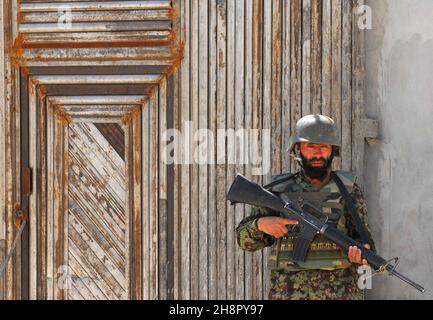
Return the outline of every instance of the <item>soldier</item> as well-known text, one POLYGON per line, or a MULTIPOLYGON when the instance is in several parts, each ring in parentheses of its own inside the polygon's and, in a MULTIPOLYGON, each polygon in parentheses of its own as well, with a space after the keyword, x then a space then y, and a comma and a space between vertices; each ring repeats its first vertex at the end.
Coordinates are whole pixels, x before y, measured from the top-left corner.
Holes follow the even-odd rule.
MULTIPOLYGON (((310 243, 305 261, 295 261, 292 257, 295 248, 294 243, 300 231, 297 222, 280 217, 279 213, 264 208, 254 207, 250 216, 241 221, 236 230, 238 243, 241 248, 247 251, 254 251, 272 246, 268 264, 271 274, 271 287, 268 299, 315 300, 319 299, 358 300, 364 299, 364 291, 358 287, 358 278, 357 267, 362 264, 366 265, 367 261, 361 257, 361 251, 355 247, 350 248, 347 255, 332 242, 319 235, 310 243)), ((348 171, 332 171, 331 166, 334 157, 340 154, 340 138, 337 127, 331 118, 321 115, 310 115, 303 118, 297 123, 294 134, 290 139, 289 150, 301 166, 301 170, 293 174, 286 174, 274 177, 271 184, 265 188, 281 197, 285 197, 296 202, 301 198, 313 204, 327 215, 329 223, 369 248, 374 246, 367 220, 367 211, 365 201, 360 188, 356 183, 356 178, 348 171)))

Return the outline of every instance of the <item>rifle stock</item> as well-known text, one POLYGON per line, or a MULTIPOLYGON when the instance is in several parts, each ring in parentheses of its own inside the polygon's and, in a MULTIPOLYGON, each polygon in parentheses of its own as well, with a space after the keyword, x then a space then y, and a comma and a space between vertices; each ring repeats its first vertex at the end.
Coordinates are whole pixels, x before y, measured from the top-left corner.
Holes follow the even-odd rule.
POLYGON ((250 181, 241 175, 237 175, 237 176, 231 186, 227 195, 227 200, 231 201, 232 204, 239 203, 243 203, 255 206, 266 207, 273 210, 278 212, 283 211, 286 204, 286 202, 281 199, 274 194, 265 189, 258 185, 250 181))

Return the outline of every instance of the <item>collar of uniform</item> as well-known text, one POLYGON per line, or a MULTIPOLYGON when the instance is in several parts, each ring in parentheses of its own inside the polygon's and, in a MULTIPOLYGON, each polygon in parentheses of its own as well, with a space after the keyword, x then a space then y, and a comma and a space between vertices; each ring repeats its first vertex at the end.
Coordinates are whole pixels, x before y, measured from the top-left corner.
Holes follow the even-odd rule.
POLYGON ((328 183, 320 187, 313 186, 310 180, 306 177, 305 176, 302 171, 300 171, 296 173, 295 177, 296 183, 302 187, 305 191, 309 191, 316 192, 320 191, 331 183, 332 183, 333 180, 331 178, 328 182, 328 183))

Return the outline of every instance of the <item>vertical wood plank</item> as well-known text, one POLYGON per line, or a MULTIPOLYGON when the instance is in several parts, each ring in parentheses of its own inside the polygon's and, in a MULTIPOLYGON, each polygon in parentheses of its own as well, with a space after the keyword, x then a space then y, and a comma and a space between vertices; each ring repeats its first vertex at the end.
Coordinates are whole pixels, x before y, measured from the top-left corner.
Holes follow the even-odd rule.
POLYGON ((322 110, 322 0, 311 0, 311 92, 312 98, 311 113, 316 114, 321 114, 322 110))
POLYGON ((363 110, 364 99, 365 77, 364 69, 365 63, 365 49, 364 45, 365 31, 360 29, 358 26, 358 17, 355 8, 364 4, 365 0, 353 0, 354 10, 353 8, 352 35, 352 78, 352 130, 352 171, 357 175, 359 184, 362 185, 363 179, 363 170, 364 148, 365 143, 364 138, 360 136, 361 128, 359 128, 359 121, 361 118, 363 110))
POLYGON ((332 0, 323 0, 322 15, 322 114, 329 116, 331 115, 331 101, 332 79, 332 13, 332 0))
MULTIPOLYGON (((226 163, 227 157, 225 143, 221 141, 217 141, 217 158, 218 164, 216 170, 217 178, 216 202, 217 200, 217 268, 218 280, 217 299, 227 299, 227 245, 226 220, 227 218, 225 194, 226 190, 226 175, 227 167, 226 163), (219 163, 220 159, 224 160, 223 165, 219 163)), ((227 44, 226 40, 227 34, 227 0, 222 0, 217 2, 217 44, 218 58, 217 81, 217 129, 226 129, 227 89, 227 44)))
POLYGON ((208 44, 209 54, 208 61, 209 65, 208 72, 209 86, 208 90, 209 94, 208 108, 208 123, 209 129, 212 133, 212 138, 210 139, 212 156, 210 164, 208 167, 208 238, 208 299, 217 299, 217 290, 218 286, 217 281, 218 276, 217 271, 217 232, 216 187, 216 125, 217 103, 217 65, 218 61, 217 46, 217 6, 215 1, 210 1, 208 4, 209 18, 208 22, 209 34, 208 44))
POLYGON ((150 246, 152 249, 149 256, 150 264, 150 276, 151 280, 150 293, 150 299, 158 299, 159 287, 159 274, 158 253, 160 249, 159 246, 159 215, 159 170, 158 166, 159 160, 158 146, 159 142, 158 121, 159 117, 158 100, 159 90, 155 89, 151 94, 150 99, 150 131, 150 192, 150 217, 149 221, 150 227, 150 246))
POLYGON ((217 281, 218 277, 217 264, 217 217, 218 213, 216 203, 216 137, 217 105, 217 65, 218 61, 217 48, 217 10, 216 1, 210 1, 208 9, 209 13, 209 89, 209 107, 208 111, 209 125, 209 129, 212 133, 212 140, 211 138, 213 156, 211 164, 208 167, 209 184, 208 191, 209 196, 208 203, 208 253, 208 266, 209 276, 208 299, 216 299, 218 288, 217 281))
MULTIPOLYGON (((278 87, 279 77, 279 69, 280 45, 278 37, 279 28, 278 23, 278 7, 279 1, 264 1, 263 16, 263 98, 262 121, 262 128, 271 131, 271 146, 263 145, 264 138, 262 130, 261 139, 262 144, 261 155, 264 161, 270 162, 270 171, 262 171, 262 183, 267 183, 271 181, 271 177, 274 172, 279 169, 281 159, 279 151, 280 143, 280 133, 281 123, 278 121, 281 113, 280 105, 278 99, 280 95, 280 87, 278 87), (269 148, 272 154, 272 159, 270 159, 270 154, 265 153, 266 148, 269 148)), ((268 283, 267 262, 269 252, 266 249, 262 251, 262 272, 261 277, 262 287, 258 298, 262 299, 267 288, 266 285, 268 283)))
MULTIPOLYGON (((62 246, 61 250, 63 250, 61 260, 63 261, 62 265, 69 265, 69 218, 69 208, 68 210, 69 205, 68 201, 69 195, 68 193, 69 187, 69 125, 63 118, 62 129, 62 161, 61 166, 62 172, 61 181, 61 199, 62 215, 61 222, 58 227, 62 228, 58 231, 63 234, 58 238, 62 240, 62 246)), ((62 294, 62 299, 66 299, 67 292, 63 291, 62 294)), ((44 274, 47 271, 43 269, 44 274)), ((42 237, 46 238, 46 234, 42 237)), ((46 243, 46 239, 42 240, 46 243)))
MULTIPOLYGON (((126 221, 125 222, 125 238, 127 241, 125 244, 125 259, 126 263, 125 270, 125 274, 126 294, 124 294, 126 299, 135 299, 136 277, 130 274, 132 270, 137 271, 135 263, 133 259, 136 248, 133 246, 136 240, 135 230, 143 230, 143 226, 141 223, 138 229, 135 224, 135 207, 138 203, 134 203, 134 185, 136 180, 134 174, 134 160, 135 154, 133 137, 136 130, 137 119, 133 119, 138 116, 141 122, 141 114, 129 114, 131 120, 127 122, 122 122, 122 129, 124 133, 124 157, 125 179, 126 189, 124 193, 125 198, 124 209, 126 221)), ((140 287, 145 276, 144 276, 143 272, 140 281, 140 287)), ((142 262, 140 272, 142 272, 144 267, 142 262)), ((141 251, 138 256, 142 255, 141 251)), ((143 201, 141 197, 139 201, 143 201)), ((72 254, 69 255, 72 259, 72 254)), ((141 214, 143 218, 143 212, 141 214)), ((141 238, 140 241, 144 241, 141 238)))
MULTIPOLYGON (((14 108, 14 126, 15 130, 14 139, 14 144, 15 172, 14 176, 16 180, 14 185, 15 199, 14 203, 21 203, 21 129, 21 108, 14 108)), ((21 297, 21 242, 18 242, 15 251, 15 255, 13 260, 14 268, 14 291, 15 299, 20 299, 21 297)), ((20 98, 20 76, 19 78, 20 71, 18 66, 14 65, 13 68, 13 75, 12 79, 13 83, 13 95, 14 105, 18 107, 21 103, 20 98)), ((16 29, 17 25, 15 20, 13 20, 13 28, 16 29)), ((17 15, 14 7, 13 14, 14 18, 17 15)), ((16 233, 19 230, 15 230, 16 233)))
POLYGON ((150 266, 150 243, 151 245, 150 235, 151 231, 150 226, 150 216, 151 212, 150 207, 150 182, 151 184, 150 175, 150 111, 151 107, 148 99, 143 103, 142 120, 143 125, 142 132, 142 171, 143 175, 142 188, 142 204, 143 226, 142 230, 143 252, 143 299, 148 300, 150 299, 150 287, 151 283, 150 266))
MULTIPOLYGON (((187 140, 186 145, 182 145, 182 159, 187 163, 182 165, 181 172, 181 226, 182 231, 181 244, 182 259, 181 268, 182 290, 182 299, 190 299, 191 282, 190 263, 191 259, 190 244, 191 229, 190 226, 190 170, 189 161, 191 154, 187 140)), ((190 33, 190 0, 184 0, 182 3, 182 18, 185 29, 185 50, 180 73, 181 81, 181 106, 182 114, 181 118, 183 131, 187 130, 184 124, 190 120, 190 33)), ((190 138, 189 133, 186 132, 187 139, 190 138)))
POLYGON ((311 81, 312 83, 311 76, 311 0, 303 0, 302 3, 302 69, 302 115, 306 115, 311 114, 311 81))
MULTIPOLYGON (((176 265, 176 250, 177 252, 176 244, 178 243, 176 238, 178 231, 178 225, 175 224, 176 217, 175 200, 175 190, 176 186, 175 167, 174 163, 166 163, 167 177, 166 181, 167 189, 167 210, 167 222, 166 220, 167 244, 167 299, 172 300, 174 299, 176 265)), ((175 100, 172 94, 176 91, 175 84, 176 79, 173 74, 166 77, 167 92, 166 97, 166 127, 167 131, 171 131, 176 126, 174 122, 175 104, 175 100)), ((173 155, 177 156, 179 150, 177 145, 173 155)), ((170 160, 170 153, 167 149, 166 158, 170 160)))
POLYGON ((284 172, 290 172, 291 168, 291 161, 290 152, 288 151, 289 145, 289 139, 291 135, 291 129, 292 125, 291 116, 291 0, 289 1, 283 1, 282 9, 283 15, 283 26, 282 63, 283 74, 282 79, 282 111, 281 115, 282 127, 282 170, 284 172))
MULTIPOLYGON (((294 125, 301 118, 302 114, 302 55, 301 42, 302 20, 302 0, 292 0, 291 5, 291 16, 292 14, 291 23, 291 94, 291 121, 294 125)), ((298 166, 292 159, 292 170, 298 166)))
MULTIPOLYGON (((227 130, 233 130, 235 127, 235 73, 236 68, 235 63, 236 59, 235 44, 235 33, 239 31, 235 29, 235 1, 227 1, 227 37, 226 35, 227 43, 227 97, 226 126, 227 130)), ((226 217, 227 265, 227 299, 231 300, 235 298, 236 271, 235 267, 235 240, 234 236, 235 212, 234 208, 229 202, 225 201, 227 218, 226 217)), ((232 145, 228 145, 226 152, 227 165, 226 180, 226 189, 223 194, 226 194, 230 185, 234 179, 235 167, 231 156, 236 154, 236 147, 232 145)))
MULTIPOLYGON (((54 191, 52 200, 54 208, 54 265, 55 271, 59 270, 60 266, 65 265, 64 256, 64 248, 65 244, 64 239, 64 224, 63 197, 63 166, 64 144, 64 139, 63 135, 64 131, 62 118, 54 116, 54 178, 53 176, 54 183, 54 191)), ((65 298, 65 291, 58 286, 54 286, 54 299, 61 300, 65 298)), ((42 270, 38 270, 39 274, 37 279, 41 279, 42 270)))
POLYGON ((158 164, 159 172, 158 182, 159 187, 158 222, 159 235, 158 252, 158 259, 159 269, 158 273, 159 285, 158 291, 159 293, 158 297, 163 300, 167 299, 168 260, 167 251, 168 247, 167 240, 167 166, 164 161, 165 156, 162 152, 167 148, 160 142, 163 134, 167 128, 167 79, 164 77, 159 84, 158 104, 159 128, 158 148, 159 152, 158 164))
POLYGON ((272 119, 271 123, 272 133, 272 175, 280 174, 282 169, 282 126, 287 124, 282 124, 282 67, 281 69, 282 61, 282 13, 283 9, 281 0, 273 0, 272 17, 272 49, 273 47, 272 56, 272 106, 271 115, 272 119))
MULTIPOLYGON (((199 199, 198 195, 199 189, 199 177, 198 166, 194 158, 197 147, 196 143, 193 139, 192 146, 193 162, 191 168, 191 253, 191 299, 195 300, 199 298, 200 285, 199 280, 199 267, 200 263, 199 258, 199 232, 200 227, 199 222, 199 210, 198 205, 199 199)), ((190 21, 191 25, 191 34, 190 38, 191 44, 191 72, 190 76, 191 94, 191 117, 193 138, 198 129, 199 113, 198 97, 199 93, 199 57, 198 53, 199 47, 199 25, 198 21, 199 17, 199 0, 191 0, 191 17, 190 21)))
MULTIPOLYGON (((252 75, 253 81, 252 88, 253 92, 252 103, 252 116, 251 129, 262 129, 263 83, 262 75, 263 69, 263 7, 264 3, 263 0, 255 0, 253 6, 253 35, 252 50, 253 54, 252 61, 252 75)), ((262 252, 254 252, 251 271, 253 275, 252 280, 252 299, 260 299, 262 295, 262 277, 263 273, 262 256, 262 252)), ((255 151, 252 147, 250 150, 251 154, 261 154, 260 139, 259 141, 259 145, 255 147, 255 151)), ((260 184, 262 183, 262 177, 258 176, 253 176, 254 181, 260 184)))
MULTIPOLYGON (((44 96, 38 91, 39 98, 38 115, 38 141, 37 172, 40 172, 40 178, 38 182, 37 188, 41 195, 46 195, 46 176, 47 170, 46 165, 46 145, 45 141, 46 125, 46 108, 44 96)), ((52 261, 48 253, 53 249, 49 245, 47 239, 53 231, 48 228, 51 226, 48 214, 46 197, 38 197, 37 211, 42 213, 38 216, 44 220, 44 237, 41 241, 44 251, 40 256, 44 261, 47 276, 46 283, 46 299, 53 300, 53 278, 52 261)))
MULTIPOLYGON (((197 194, 198 198, 199 230, 198 239, 199 237, 199 253, 198 257, 199 265, 199 299, 208 299, 208 269, 209 265, 208 260, 208 168, 207 164, 199 164, 198 169, 198 190, 197 194)), ((198 68, 199 72, 198 79, 198 91, 199 95, 198 100, 198 129, 208 129, 208 69, 209 65, 208 52, 208 16, 209 10, 207 1, 199 1, 199 19, 198 60, 199 64, 198 68)))
MULTIPOLYGON (((247 115, 245 105, 245 0, 237 0, 235 10, 236 14, 235 21, 236 26, 235 27, 236 32, 235 43, 235 53, 234 62, 235 70, 234 91, 235 95, 234 100, 235 130, 241 130, 245 128, 245 124, 244 120, 247 115)), ((238 300, 244 299, 245 283, 244 254, 243 250, 239 248, 235 237, 234 241, 235 251, 235 267, 236 271, 235 276, 235 293, 234 298, 238 300)), ((237 164, 235 167, 235 173, 239 173, 244 174, 244 162, 239 160, 244 160, 245 152, 245 144, 239 145, 235 145, 237 164)), ((245 207, 244 205, 237 205, 235 208, 235 217, 233 227, 234 229, 244 217, 245 207)), ((233 228, 233 233, 235 236, 235 231, 233 228)))
MULTIPOLYGON (((253 51, 253 6, 254 1, 250 1, 246 0, 245 3, 245 74, 245 128, 248 130, 252 128, 253 90, 253 51)), ((245 252, 245 299, 252 299, 253 295, 253 276, 252 271, 253 255, 245 252)), ((245 174, 247 177, 251 177, 251 160, 250 141, 245 146, 245 154, 248 158, 248 163, 245 167, 245 174)), ((250 207, 245 205, 245 216, 250 215, 250 207)))
MULTIPOLYGON (((35 173, 32 178, 32 185, 34 191, 30 197, 29 214, 30 248, 29 252, 30 256, 29 258, 30 280, 30 299, 34 300, 38 298, 37 290, 38 286, 37 280, 38 278, 37 259, 38 255, 37 240, 37 231, 36 227, 38 222, 37 219, 37 213, 36 208, 37 204, 38 190, 35 189, 37 175, 35 173)), ((37 110, 36 106, 35 85, 30 78, 29 108, 29 165, 32 169, 36 167, 36 135, 32 133, 36 131, 36 114, 37 110)), ((54 177, 54 166, 53 168, 53 179, 54 177)), ((53 190, 54 188, 54 178, 53 180, 53 190)), ((53 156, 56 153, 52 152, 53 156)), ((54 140, 52 145, 54 147, 54 140)), ((54 196, 54 189, 52 194, 54 196)))
MULTIPOLYGON (((332 81, 331 86, 332 90, 331 103, 331 116, 335 122, 340 131, 341 136, 341 105, 342 97, 341 99, 342 91, 342 52, 341 48, 342 42, 342 0, 332 0, 332 71, 332 81)), ((333 164, 334 169, 341 169, 341 158, 336 158, 333 164)))
MULTIPOLYGON (((6 173, 7 169, 5 165, 5 127, 6 113, 8 109, 6 103, 5 96, 2 96, 1 100, 4 107, 0 108, 0 221, 5 221, 6 203, 5 195, 6 193, 5 187, 6 183, 6 173)), ((5 73, 5 55, 4 48, 5 50, 4 27, 4 4, 2 0, 0 3, 0 73, 4 75, 5 73)), ((0 223, 0 263, 3 262, 6 255, 6 227, 4 223, 0 223)), ((4 300, 5 287, 3 277, 0 277, 0 299, 4 300)), ((0 76, 0 92, 5 92, 5 78, 0 76)))
POLYGON ((57 271, 53 269, 55 268, 54 257, 54 202, 49 200, 54 193, 54 154, 53 150, 54 142, 54 115, 51 104, 46 105, 47 113, 47 147, 46 151, 47 159, 47 220, 47 276, 50 280, 48 288, 47 299, 52 300, 54 299, 54 287, 56 284, 56 277, 57 271))
POLYGON ((349 171, 351 170, 351 151, 352 147, 351 144, 352 140, 351 136, 352 116, 352 83, 351 79, 352 73, 352 44, 351 40, 352 32, 352 8, 351 1, 342 1, 342 70, 342 109, 341 113, 342 119, 341 123, 342 135, 342 147, 341 151, 342 165, 342 169, 349 171))
MULTIPOLYGON (((174 229, 173 241, 174 255, 173 296, 174 300, 181 299, 181 261, 182 257, 181 246, 181 236, 182 232, 181 225, 181 205, 180 207, 181 195, 180 181, 181 173, 181 166, 179 162, 176 162, 173 166, 173 205, 174 215, 173 219, 174 229)), ((180 72, 176 72, 172 75, 173 79, 173 129, 181 131, 181 118, 180 100, 181 96, 180 85, 180 72)), ((182 0, 174 0, 172 6, 177 14, 177 18, 175 22, 175 26, 179 38, 182 42, 184 38, 183 21, 181 6, 182 0)), ((181 144, 178 142, 175 146, 175 157, 180 161, 181 151, 181 144)))
MULTIPOLYGON (((174 263, 173 267, 174 271, 173 280, 173 299, 177 300, 181 298, 181 274, 180 272, 182 255, 181 254, 181 242, 180 240, 182 232, 181 228, 180 193, 180 164, 175 164, 173 168, 173 172, 174 188, 173 192, 174 214, 173 222, 174 226, 173 245, 174 249, 174 263)), ((173 75, 174 89, 175 94, 174 97, 173 109, 175 110, 174 115, 174 124, 173 128, 180 131, 180 127, 179 100, 178 101, 179 93, 179 78, 178 74, 173 75)), ((176 155, 180 155, 180 148, 176 148, 176 155)))
POLYGON ((39 196, 37 199, 36 209, 39 214, 39 226, 41 236, 39 240, 38 257, 40 262, 39 266, 41 271, 41 285, 39 288, 39 295, 41 299, 47 299, 47 286, 49 281, 52 285, 52 279, 47 278, 47 239, 48 235, 47 228, 47 221, 46 196, 46 176, 45 157, 46 153, 45 136, 45 128, 46 124, 45 117, 45 111, 46 109, 43 95, 38 89, 37 126, 37 144, 36 148, 37 152, 36 158, 36 172, 40 172, 40 178, 37 182, 36 187, 39 192, 39 196))
MULTIPOLYGON (((128 143, 131 151, 132 158, 130 162, 133 170, 129 170, 132 181, 130 185, 131 189, 131 201, 129 205, 129 209, 125 213, 127 222, 126 227, 125 238, 129 240, 125 245, 128 258, 133 257, 127 262, 126 275, 127 279, 131 278, 127 285, 128 290, 130 287, 129 298, 138 300, 143 298, 143 290, 142 283, 143 273, 142 238, 141 233, 143 229, 142 221, 143 219, 142 204, 142 167, 141 163, 142 147, 141 141, 142 135, 142 117, 141 112, 133 111, 132 119, 132 131, 129 132, 130 136, 128 143)), ((160 235, 164 238, 164 232, 160 235)))
MULTIPOLYGON (((272 150, 273 152, 278 144, 277 136, 273 136, 278 134, 279 125, 274 123, 274 112, 278 112, 276 109, 278 105, 274 107, 273 103, 276 102, 274 95, 278 90, 276 84, 278 76, 273 73, 275 71, 273 62, 274 53, 277 49, 273 47, 273 33, 274 29, 273 20, 273 7, 274 1, 263 1, 263 29, 262 33, 263 41, 263 94, 262 111, 260 115, 261 119, 261 128, 271 130, 272 142, 272 150), (272 126, 276 124, 276 128, 272 126)), ((270 180, 272 172, 262 172, 264 183, 270 180)), ((272 165, 279 160, 276 159, 271 162, 272 165)), ((278 153, 277 151, 276 158, 278 158, 278 153)), ((273 171, 273 166, 270 171, 273 171)))
MULTIPOLYGON (((6 193, 5 198, 6 207, 5 214, 5 228, 6 252, 9 252, 15 233, 13 221, 13 209, 16 202, 17 188, 17 178, 16 157, 17 153, 16 146, 16 134, 18 134, 19 127, 16 127, 16 103, 15 96, 14 67, 11 61, 11 54, 10 50, 6 50, 5 53, 4 78, 6 82, 5 104, 6 108, 5 121, 5 166, 7 169, 6 174, 5 189, 6 193)), ((3 16, 4 20, 4 46, 7 49, 12 47, 13 37, 13 26, 14 22, 13 7, 13 2, 9 0, 5 0, 3 6, 4 12, 3 16)), ((4 273, 5 295, 5 299, 16 299, 16 287, 15 282, 16 278, 15 266, 18 264, 15 256, 7 267, 4 273)))

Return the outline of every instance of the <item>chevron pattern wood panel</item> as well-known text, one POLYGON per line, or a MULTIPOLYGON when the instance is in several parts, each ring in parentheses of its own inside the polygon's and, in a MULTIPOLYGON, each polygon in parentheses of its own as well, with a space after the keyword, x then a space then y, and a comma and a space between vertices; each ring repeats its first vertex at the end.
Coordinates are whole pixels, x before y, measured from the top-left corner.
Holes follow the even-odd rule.
POLYGON ((69 183, 68 252, 68 262, 73 288, 68 291, 70 299, 98 299, 105 298, 112 299, 127 298, 129 286, 127 272, 129 258, 128 245, 128 219, 126 203, 127 191, 127 180, 125 176, 125 162, 93 123, 74 123, 69 126, 69 183))

